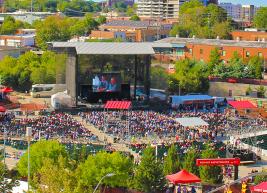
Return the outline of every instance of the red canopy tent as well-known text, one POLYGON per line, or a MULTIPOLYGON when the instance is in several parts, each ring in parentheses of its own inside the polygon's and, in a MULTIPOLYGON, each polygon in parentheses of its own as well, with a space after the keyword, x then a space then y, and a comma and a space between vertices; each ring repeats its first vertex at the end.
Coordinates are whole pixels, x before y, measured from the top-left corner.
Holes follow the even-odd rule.
POLYGON ((251 192, 256 192, 267 193, 267 182, 263 182, 259 184, 254 186, 250 187, 251 192))
POLYGON ((179 172, 175 174, 169 175, 166 176, 167 179, 172 183, 176 185, 177 184, 181 184, 196 183, 201 182, 201 179, 195 175, 183 169, 179 172))
POLYGON ((228 104, 234 108, 237 109, 247 109, 258 108, 250 102, 248 101, 228 101, 228 104))
POLYGON ((0 106, 0 112, 2 113, 6 112, 6 108, 2 106, 0 106))
POLYGON ((9 93, 15 91, 13 89, 9 87, 6 87, 2 89, 1 92, 5 93, 9 93))
POLYGON ((106 109, 117 110, 127 110, 131 108, 131 102, 129 101, 107 101, 107 103, 106 103, 104 108, 106 109))

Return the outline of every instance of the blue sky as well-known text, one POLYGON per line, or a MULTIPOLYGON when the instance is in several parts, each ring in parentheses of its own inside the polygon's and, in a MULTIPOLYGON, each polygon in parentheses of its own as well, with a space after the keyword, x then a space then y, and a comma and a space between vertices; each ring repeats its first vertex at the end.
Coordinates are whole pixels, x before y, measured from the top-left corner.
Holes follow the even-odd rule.
POLYGON ((252 4, 258 6, 267 6, 267 0, 221 0, 218 2, 230 2, 234 4, 239 4, 237 3, 242 4, 252 4))

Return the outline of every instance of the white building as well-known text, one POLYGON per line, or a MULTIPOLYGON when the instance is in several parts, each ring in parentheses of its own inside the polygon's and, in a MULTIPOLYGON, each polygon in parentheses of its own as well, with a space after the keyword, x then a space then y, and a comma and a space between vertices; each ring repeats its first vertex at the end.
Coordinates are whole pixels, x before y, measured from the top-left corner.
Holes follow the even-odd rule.
POLYGON ((252 21, 254 19, 255 11, 255 6, 253 5, 242 5, 241 15, 241 19, 245 21, 252 21))
POLYGON ((219 6, 226 10, 228 16, 232 18, 234 20, 240 20, 241 18, 242 5, 238 4, 226 3, 220 3, 219 6))
POLYGON ((178 18, 179 16, 179 10, 181 5, 185 2, 190 1, 188 0, 138 0, 137 5, 138 5, 137 12, 138 16, 143 17, 155 18, 170 19, 178 18))

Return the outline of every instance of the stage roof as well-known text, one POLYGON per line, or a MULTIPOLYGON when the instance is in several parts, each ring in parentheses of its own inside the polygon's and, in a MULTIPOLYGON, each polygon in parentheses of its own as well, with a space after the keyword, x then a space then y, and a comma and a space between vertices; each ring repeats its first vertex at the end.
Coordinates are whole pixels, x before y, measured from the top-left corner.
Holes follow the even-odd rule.
POLYGON ((104 108, 106 109, 119 110, 127 110, 131 108, 131 102, 129 101, 107 101, 107 103, 106 103, 104 108))
MULTIPOLYGON (((54 48, 75 48, 77 53, 77 54, 82 55, 82 54, 89 55, 97 54, 98 55, 151 55, 155 54, 152 43, 140 43, 120 42, 122 43, 114 42, 52 42, 53 49, 54 48)), ((158 45, 161 46, 163 45, 166 46, 166 44, 159 43, 158 45)))
POLYGON ((177 123, 178 122, 181 125, 185 127, 189 127, 202 126, 208 126, 209 124, 200 118, 196 117, 187 117, 185 118, 177 118, 175 119, 177 123))
POLYGON ((245 109, 258 108, 250 102, 248 101, 228 101, 228 104, 232 106, 233 108, 238 109, 245 109))

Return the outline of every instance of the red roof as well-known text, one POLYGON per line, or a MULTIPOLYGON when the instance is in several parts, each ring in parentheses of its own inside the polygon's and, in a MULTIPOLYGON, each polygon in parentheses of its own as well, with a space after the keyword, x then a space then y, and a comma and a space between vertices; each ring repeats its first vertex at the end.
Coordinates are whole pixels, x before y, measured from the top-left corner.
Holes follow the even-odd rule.
POLYGON ((0 112, 3 112, 1 113, 6 112, 6 108, 2 106, 0 106, 0 112))
POLYGON ((107 109, 124 109, 124 110, 132 108, 131 107, 131 102, 129 101, 107 101, 107 103, 106 103, 104 108, 107 109))
POLYGON ((267 192, 267 182, 263 182, 259 184, 254 186, 250 187, 250 190, 253 192, 261 192, 262 193, 267 192))
POLYGON ((166 177, 171 183, 176 184, 183 184, 194 183, 201 182, 201 179, 195 175, 183 169, 179 172, 175 174, 169 175, 166 176, 166 177))
POLYGON ((233 108, 238 109, 248 109, 255 108, 257 107, 250 102, 248 101, 228 101, 228 104, 232 106, 233 108))

